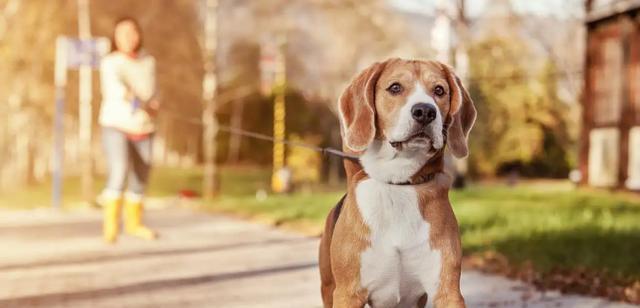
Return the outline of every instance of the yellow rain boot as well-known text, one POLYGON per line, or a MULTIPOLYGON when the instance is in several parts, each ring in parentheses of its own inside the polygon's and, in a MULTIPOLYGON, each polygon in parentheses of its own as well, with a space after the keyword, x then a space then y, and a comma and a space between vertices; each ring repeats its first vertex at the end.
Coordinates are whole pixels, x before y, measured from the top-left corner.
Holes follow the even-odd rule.
POLYGON ((117 198, 113 198, 106 201, 103 208, 103 235, 105 242, 109 243, 113 243, 116 241, 119 231, 120 220, 121 206, 121 199, 117 198))
POLYGON ((152 240, 156 239, 157 235, 154 231, 148 228, 142 224, 143 206, 142 201, 133 201, 127 200, 125 203, 125 229, 128 234, 147 240, 152 240))

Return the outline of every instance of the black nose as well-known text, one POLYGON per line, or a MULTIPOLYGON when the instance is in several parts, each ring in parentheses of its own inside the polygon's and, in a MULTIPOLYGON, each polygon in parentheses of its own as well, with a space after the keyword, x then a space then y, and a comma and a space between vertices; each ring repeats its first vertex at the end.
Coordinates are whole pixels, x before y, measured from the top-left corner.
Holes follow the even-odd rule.
POLYGON ((421 124, 425 125, 430 123, 436 118, 437 112, 436 107, 431 104, 423 103, 419 103, 412 106, 411 112, 413 119, 421 124))

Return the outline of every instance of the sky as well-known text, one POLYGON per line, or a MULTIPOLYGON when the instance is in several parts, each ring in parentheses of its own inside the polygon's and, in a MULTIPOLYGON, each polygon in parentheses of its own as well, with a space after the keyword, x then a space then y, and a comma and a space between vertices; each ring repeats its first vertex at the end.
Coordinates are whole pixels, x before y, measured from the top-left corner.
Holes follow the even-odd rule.
MULTIPOLYGON (((560 18, 575 17, 582 17, 583 0, 511 0, 512 5, 517 12, 523 14, 532 14, 542 16, 551 16, 560 18)), ((432 14, 436 0, 388 0, 391 4, 399 9, 414 12, 423 12, 427 14, 432 14)), ((471 18, 480 16, 491 0, 466 0, 468 13, 471 18)), ((452 2, 457 0, 448 0, 452 2)))

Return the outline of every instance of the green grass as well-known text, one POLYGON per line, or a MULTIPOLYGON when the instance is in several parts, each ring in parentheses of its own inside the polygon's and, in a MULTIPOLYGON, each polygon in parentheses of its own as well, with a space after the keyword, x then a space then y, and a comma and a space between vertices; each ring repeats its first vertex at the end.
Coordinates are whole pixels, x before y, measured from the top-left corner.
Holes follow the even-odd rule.
MULTIPOLYGON (((9 209, 28 209, 51 206, 52 200, 52 186, 50 181, 31 185, 27 187, 22 187, 14 189, 10 189, 0 192, 0 208, 9 209)), ((64 181, 63 197, 63 204, 65 208, 73 208, 78 206, 81 200, 80 181, 78 178, 69 178, 64 181)))
POLYGON ((453 192, 451 198, 460 225, 464 250, 466 254, 488 251, 495 251, 507 257, 510 263, 518 265, 530 261, 536 270, 544 273, 552 270, 581 269, 603 273, 613 277, 636 280, 640 278, 640 198, 626 194, 587 190, 574 190, 568 185, 560 185, 554 183, 541 186, 529 186, 525 185, 514 188, 496 185, 472 187, 466 190, 453 192))
POLYGON ((233 197, 222 196, 210 204, 210 208, 214 210, 238 214, 241 216, 255 218, 265 222, 287 227, 291 227, 303 232, 316 235, 320 233, 324 224, 324 220, 331 207, 339 200, 343 193, 341 192, 316 192, 314 193, 300 193, 288 195, 271 195, 263 200, 258 200, 255 196, 233 197))
MULTIPOLYGON (((160 167, 152 169, 147 195, 151 197, 166 197, 177 196, 181 190, 192 190, 200 195, 203 175, 202 168, 178 168, 160 167)), ((234 197, 253 196, 257 189, 268 189, 269 185, 270 170, 265 168, 245 167, 234 167, 232 168, 222 168, 220 172, 221 188, 224 197, 234 197)), ((52 192, 52 186, 50 180, 29 186, 0 192, 0 208, 11 209, 28 209, 51 206, 52 192)), ((80 177, 70 177, 64 180, 63 189, 63 207, 68 208, 80 207, 87 205, 82 200, 80 177)), ((94 195, 98 194, 104 185, 105 179, 104 175, 96 175, 94 181, 94 195)))
MULTIPOLYGON (((631 280, 640 280, 640 196, 630 194, 574 188, 567 182, 554 181, 550 182, 525 183, 514 188, 499 184, 479 184, 460 191, 452 191, 450 197, 460 225, 464 252, 468 255, 489 252, 497 252, 506 257, 510 264, 517 266, 530 262, 536 270, 543 273, 555 270, 586 270, 618 279, 631 280)), ((313 234, 321 232, 325 218, 330 209, 339 199, 344 191, 300 193, 288 195, 270 195, 262 202, 255 197, 255 183, 243 185, 241 175, 237 174, 235 180, 225 179, 228 186, 245 186, 247 194, 230 195, 224 194, 216 200, 208 203, 207 208, 254 218, 275 224, 289 226, 313 234)), ((267 185, 269 175, 265 173, 263 187, 267 185)))
MULTIPOLYGON (((157 168, 152 170, 150 184, 148 190, 148 195, 152 197, 160 197, 175 196, 181 189, 188 189, 200 191, 202 178, 202 173, 200 169, 196 168, 189 169, 167 168, 157 168)), ((27 209, 51 206, 52 198, 52 186, 50 180, 29 186, 0 192, 0 208, 11 209, 27 209)), ((63 207, 69 209, 88 205, 82 201, 81 186, 80 177, 69 177, 64 180, 62 194, 63 207)), ((94 195, 98 195, 104 185, 105 177, 101 175, 96 175, 94 185, 94 195)))

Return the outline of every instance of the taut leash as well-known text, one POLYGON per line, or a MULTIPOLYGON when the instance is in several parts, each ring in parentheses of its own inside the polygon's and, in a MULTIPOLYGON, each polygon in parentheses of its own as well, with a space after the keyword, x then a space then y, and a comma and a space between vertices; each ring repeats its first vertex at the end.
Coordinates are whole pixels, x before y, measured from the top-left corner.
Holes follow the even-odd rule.
MULTIPOLYGON (((346 153, 342 151, 329 147, 321 147, 305 143, 283 139, 280 139, 264 134, 246 130, 240 128, 217 124, 217 130, 233 134, 243 136, 255 139, 262 140, 274 143, 281 143, 286 145, 304 148, 321 153, 324 155, 331 155, 356 162, 359 162, 359 157, 355 155, 346 153)), ((183 121, 198 125, 203 125, 202 120, 193 118, 189 118, 170 113, 163 113, 163 115, 167 115, 183 121)))

